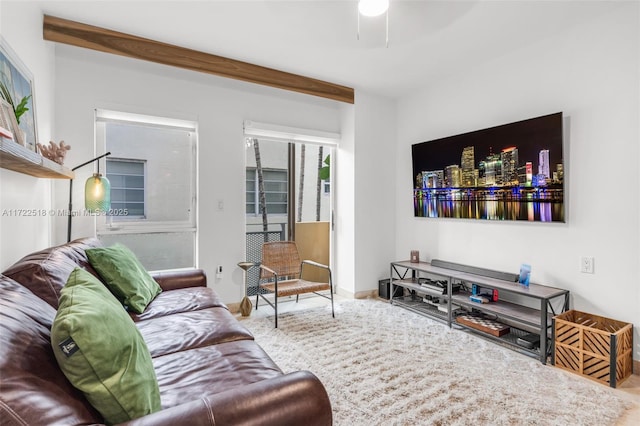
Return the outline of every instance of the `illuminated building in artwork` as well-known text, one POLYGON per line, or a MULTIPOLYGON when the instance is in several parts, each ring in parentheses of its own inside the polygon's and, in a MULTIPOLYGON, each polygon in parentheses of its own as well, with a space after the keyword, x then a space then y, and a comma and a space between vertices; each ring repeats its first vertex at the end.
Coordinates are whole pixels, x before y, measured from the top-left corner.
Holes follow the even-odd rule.
POLYGON ((535 186, 541 186, 539 187, 546 186, 549 182, 547 181, 547 177, 543 174, 538 174, 536 178, 536 181, 535 186))
POLYGON ((502 164, 500 155, 496 154, 489 154, 484 161, 479 162, 478 181, 479 186, 491 186, 500 185, 502 181, 502 164))
POLYGON ((443 187, 444 179, 444 170, 437 170, 435 171, 422 171, 422 188, 426 189, 429 188, 439 188, 443 187))
POLYGON ((533 162, 528 161, 518 167, 518 182, 519 186, 524 187, 532 187, 533 169, 533 162))
POLYGON ((502 171, 502 184, 507 185, 514 184, 518 184, 518 150, 516 147, 504 148, 501 153, 502 171))
POLYGON ((550 170, 549 157, 549 150, 542 150, 539 152, 538 175, 544 175, 547 181, 551 178, 550 170))
POLYGON ((461 186, 466 187, 472 187, 476 186, 476 181, 474 177, 474 168, 475 160, 474 147, 470 146, 463 149, 461 160, 461 171, 462 179, 461 186))
POLYGON ((561 163, 556 165, 556 173, 553 174, 557 176, 557 178, 554 178, 554 182, 555 181, 558 183, 563 183, 564 173, 563 168, 563 164, 561 163))
POLYGON ((445 183, 447 187, 452 187, 457 188, 461 186, 461 168, 457 165, 450 165, 445 168, 445 183))

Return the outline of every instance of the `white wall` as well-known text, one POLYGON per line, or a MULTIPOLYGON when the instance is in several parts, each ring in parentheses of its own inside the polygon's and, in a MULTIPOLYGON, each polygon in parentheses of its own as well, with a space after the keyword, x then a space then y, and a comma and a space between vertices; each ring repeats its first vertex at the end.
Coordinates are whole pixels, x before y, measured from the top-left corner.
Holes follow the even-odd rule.
MULTIPOLYGON (((337 103, 307 96, 223 79, 202 74, 66 46, 56 46, 56 125, 58 132, 72 147, 67 160, 69 164, 79 164, 94 156, 93 141, 93 113, 95 108, 99 108, 197 121, 199 125, 199 251, 200 267, 209 272, 209 285, 217 290, 225 302, 237 302, 242 298, 243 274, 236 264, 244 259, 245 243, 245 204, 244 195, 245 173, 245 147, 243 135, 243 120, 252 120, 294 127, 340 132, 340 115, 337 103), (217 264, 223 266, 223 280, 216 280, 213 272, 217 264), (218 199, 224 202, 224 210, 218 210, 218 199)), ((94 234, 92 219, 74 218, 73 238, 94 234)), ((56 242, 64 241, 67 222, 56 224, 56 242)), ((76 171, 76 181, 82 182, 93 172, 90 166, 76 171)), ((56 194, 64 194, 68 187, 56 186, 56 194)), ((81 188, 73 197, 81 200, 81 188)))
POLYGON ((334 279, 338 292, 347 295, 353 295, 355 291, 356 274, 355 267, 355 252, 354 248, 356 243, 354 226, 355 218, 355 118, 355 107, 348 105, 340 105, 340 114, 342 125, 339 155, 332 159, 332 167, 335 167, 334 175, 339 185, 334 185, 332 189, 335 193, 336 203, 336 213, 334 219, 335 232, 333 236, 332 247, 336 273, 334 279))
POLYGON ((452 74, 448 79, 435 82, 399 102, 396 197, 397 205, 396 257, 404 259, 410 249, 420 249, 422 258, 436 258, 517 273, 520 263, 532 264, 532 282, 570 289, 572 308, 633 323, 635 327, 635 359, 640 359, 640 291, 638 266, 640 257, 639 162, 639 62, 638 3, 613 2, 606 13, 583 25, 528 46, 484 65, 452 74), (565 152, 566 168, 566 224, 550 224, 414 218, 412 208, 411 144, 546 114, 561 111, 569 118, 565 152), (595 275, 580 274, 579 267, 580 256, 595 256, 595 275))
POLYGON ((396 112, 397 105, 395 101, 361 92, 356 94, 355 119, 355 134, 356 138, 355 161, 355 219, 354 223, 356 244, 355 259, 356 278, 354 291, 356 294, 378 289, 378 280, 389 277, 389 263, 394 257, 395 208, 394 204, 395 170, 396 112))
MULTIPOLYGON (((45 144, 52 139, 58 140, 54 132, 53 119, 54 50, 52 45, 42 41, 42 14, 37 6, 29 2, 6 2, 0 2, 0 26, 2 36, 33 75, 34 81, 35 108, 39 142, 45 144)), ((0 168, 0 270, 4 269, 28 253, 47 247, 50 242, 51 219, 49 215, 34 217, 16 216, 11 212, 17 209, 32 209, 48 211, 50 207, 51 191, 50 179, 37 178, 0 168)))

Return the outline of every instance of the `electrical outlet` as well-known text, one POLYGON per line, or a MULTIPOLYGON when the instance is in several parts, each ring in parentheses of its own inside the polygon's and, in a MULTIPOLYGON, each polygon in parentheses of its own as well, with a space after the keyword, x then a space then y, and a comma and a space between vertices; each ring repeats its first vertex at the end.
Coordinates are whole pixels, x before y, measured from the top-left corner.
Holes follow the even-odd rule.
POLYGON ((582 257, 581 260, 581 266, 580 271, 583 273, 594 274, 594 258, 592 257, 582 257))

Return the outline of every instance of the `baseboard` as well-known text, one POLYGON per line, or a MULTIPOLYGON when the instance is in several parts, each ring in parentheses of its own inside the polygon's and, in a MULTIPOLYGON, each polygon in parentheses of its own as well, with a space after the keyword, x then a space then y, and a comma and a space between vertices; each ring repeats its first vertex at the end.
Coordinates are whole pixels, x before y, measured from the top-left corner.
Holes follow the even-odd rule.
POLYGON ((355 293, 341 288, 338 288, 336 293, 340 296, 350 299, 364 299, 374 297, 378 297, 378 289, 373 289, 364 291, 356 292, 355 293))
POLYGON ((336 294, 343 297, 351 299, 354 298, 354 293, 348 291, 342 288, 338 288, 340 287, 336 288, 336 294))
POLYGON ((374 289, 372 290, 357 292, 353 294, 353 298, 358 299, 365 299, 369 298, 378 297, 378 289, 374 289))

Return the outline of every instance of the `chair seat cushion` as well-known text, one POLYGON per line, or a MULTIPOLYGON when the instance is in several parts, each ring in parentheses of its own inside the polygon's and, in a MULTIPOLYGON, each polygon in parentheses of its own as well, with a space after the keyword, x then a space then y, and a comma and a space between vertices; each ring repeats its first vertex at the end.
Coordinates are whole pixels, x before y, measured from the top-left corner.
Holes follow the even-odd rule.
MULTIPOLYGON (((294 280, 278 281, 278 297, 287 296, 326 290, 330 290, 330 285, 327 283, 314 282, 301 279, 294 280)), ((275 283, 264 283, 259 286, 271 292, 275 292, 275 283)))

